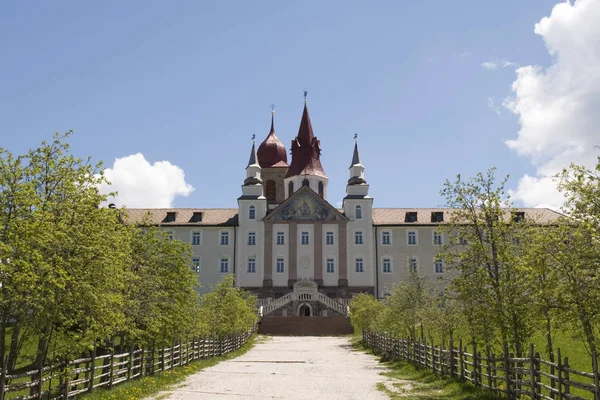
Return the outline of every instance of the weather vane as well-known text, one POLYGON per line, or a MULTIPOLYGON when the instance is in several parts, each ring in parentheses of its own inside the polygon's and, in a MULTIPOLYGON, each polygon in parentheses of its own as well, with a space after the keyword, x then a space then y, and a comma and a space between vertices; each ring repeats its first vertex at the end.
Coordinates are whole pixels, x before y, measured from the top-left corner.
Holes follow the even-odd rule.
POLYGON ((255 134, 252 135, 252 140, 255 141, 255 134))
POLYGON ((270 106, 271 110, 271 113, 274 114, 275 112, 274 110, 276 106, 275 104, 271 104, 270 106))
POLYGON ((307 91, 305 88, 304 93, 304 101, 307 102, 307 91))
POLYGON ((354 140, 357 141, 358 135, 355 131, 354 138, 354 140))

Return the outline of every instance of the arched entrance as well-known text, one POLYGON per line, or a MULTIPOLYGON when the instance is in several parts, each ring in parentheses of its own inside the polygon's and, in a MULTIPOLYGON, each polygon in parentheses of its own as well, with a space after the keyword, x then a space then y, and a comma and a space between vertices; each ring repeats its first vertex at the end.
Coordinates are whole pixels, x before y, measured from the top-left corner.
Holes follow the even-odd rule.
POLYGON ((298 310, 298 315, 301 316, 312 316, 312 309, 310 305, 306 303, 302 303, 304 304, 301 304, 298 310))

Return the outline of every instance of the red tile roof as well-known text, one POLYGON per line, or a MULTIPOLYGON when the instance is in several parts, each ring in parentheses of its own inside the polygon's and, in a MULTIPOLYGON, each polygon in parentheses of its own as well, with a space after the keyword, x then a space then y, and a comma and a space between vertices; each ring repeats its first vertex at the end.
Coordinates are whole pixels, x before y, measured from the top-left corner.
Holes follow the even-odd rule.
POLYGON ((274 119, 272 115, 271 127, 270 131, 266 139, 260 145, 257 152, 259 164, 261 168, 278 167, 288 167, 287 158, 287 153, 284 145, 276 136, 274 128, 274 119))
POLYGON ((320 161, 320 141, 314 135, 307 108, 305 103, 304 109, 297 137, 293 140, 291 146, 292 160, 285 178, 306 174, 319 176, 327 178, 320 161))

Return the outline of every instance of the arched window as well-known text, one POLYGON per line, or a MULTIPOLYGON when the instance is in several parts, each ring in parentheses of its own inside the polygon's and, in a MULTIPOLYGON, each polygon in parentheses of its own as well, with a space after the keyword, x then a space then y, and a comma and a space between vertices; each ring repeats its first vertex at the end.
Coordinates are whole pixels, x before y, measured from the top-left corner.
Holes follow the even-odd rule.
POLYGON ((266 183, 266 195, 267 201, 272 202, 276 201, 276 184, 274 180, 268 180, 266 183))
POLYGON ((249 209, 249 219, 254 220, 256 216, 255 215, 255 208, 254 206, 250 206, 249 209))
POLYGON ((323 197, 324 195, 324 185, 322 181, 319 181, 318 184, 318 192, 319 196, 323 197))
POLYGON ((358 204, 355 208, 355 218, 358 219, 362 219, 362 207, 359 205, 358 204))
POLYGON ((288 185, 288 197, 291 196, 294 192, 294 184, 291 180, 288 185))

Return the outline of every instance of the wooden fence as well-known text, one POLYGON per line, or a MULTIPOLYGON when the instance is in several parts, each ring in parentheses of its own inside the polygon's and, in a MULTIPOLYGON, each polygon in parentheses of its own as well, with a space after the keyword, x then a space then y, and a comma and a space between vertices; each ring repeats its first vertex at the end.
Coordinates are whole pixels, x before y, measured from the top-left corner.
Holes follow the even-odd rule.
POLYGON ((204 337, 176 343, 169 347, 158 349, 147 349, 131 347, 128 352, 116 354, 113 350, 103 355, 96 355, 96 348, 86 357, 15 375, 6 375, 4 383, 0 373, 0 392, 0 400, 21 400, 68 399, 82 393, 91 392, 96 388, 105 387, 109 388, 123 382, 186 365, 195 360, 204 359, 223 355, 240 348, 252 334, 252 330, 247 333, 220 338, 204 337))
POLYGON ((597 357, 593 357, 592 373, 578 371, 570 368, 568 357, 561 358, 560 348, 557 352, 557 363, 552 363, 541 359, 539 353, 534 352, 534 346, 530 345, 528 357, 516 358, 506 348, 500 356, 492 354, 489 348, 483 350, 483 354, 474 344, 470 353, 460 340, 457 348, 451 340, 449 348, 439 347, 435 345, 396 337, 392 335, 363 331, 363 342, 368 346, 385 353, 395 359, 403 359, 415 365, 429 369, 444 376, 472 382, 475 386, 488 388, 509 399, 529 398, 534 399, 560 400, 564 399, 581 400, 587 399, 600 400, 600 389, 597 357))

